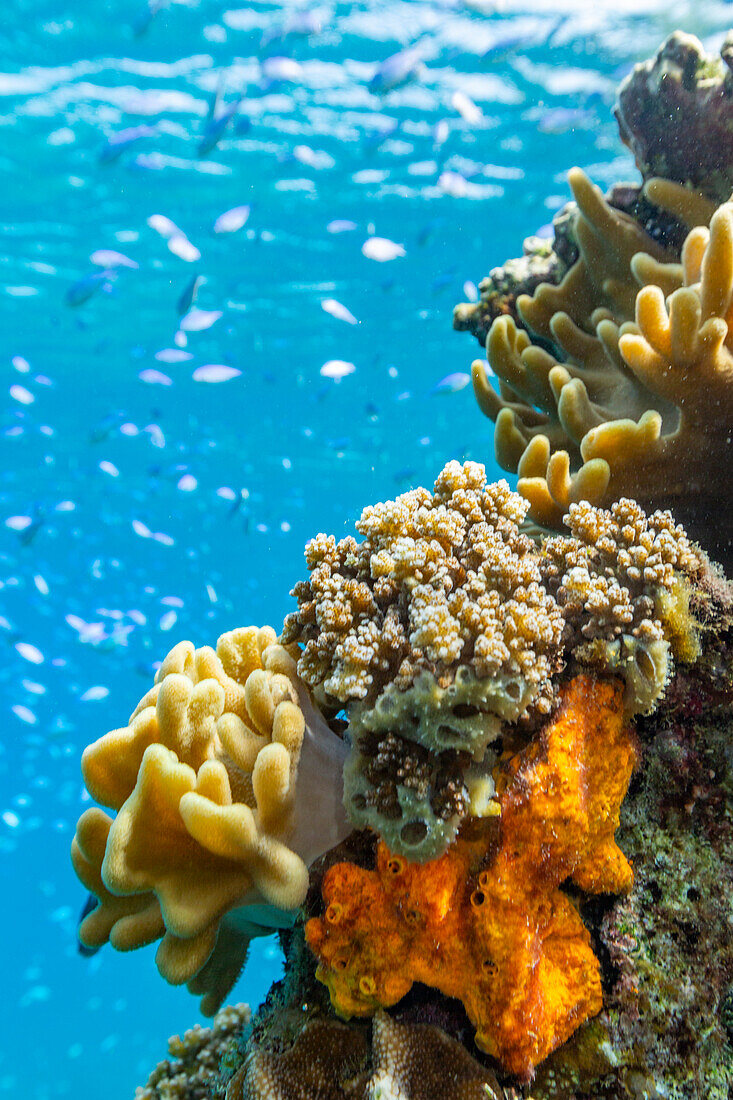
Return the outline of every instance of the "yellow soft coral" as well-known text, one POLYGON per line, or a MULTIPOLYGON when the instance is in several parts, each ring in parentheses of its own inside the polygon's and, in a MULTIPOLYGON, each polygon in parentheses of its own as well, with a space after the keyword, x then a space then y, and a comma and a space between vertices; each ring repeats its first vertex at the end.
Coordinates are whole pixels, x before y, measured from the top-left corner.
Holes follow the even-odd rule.
MULTIPOLYGON (((222 918, 236 909, 241 918, 228 917, 227 938, 245 940, 259 929, 285 923, 304 899, 308 883, 307 863, 334 843, 348 830, 336 795, 327 790, 316 806, 312 803, 320 780, 338 789, 344 753, 343 743, 320 720, 296 674, 295 661, 270 629, 243 628, 221 636, 216 651, 181 642, 165 658, 154 686, 134 711, 128 726, 107 734, 85 751, 81 769, 94 800, 118 811, 114 820, 95 807, 81 817, 71 855, 78 874, 100 902, 81 925, 80 938, 91 947, 109 940, 120 949, 134 948, 164 935, 156 958, 162 974, 173 983, 196 980, 196 992, 217 994, 204 1005, 211 1010, 227 991, 221 974, 236 977, 221 959, 204 969, 215 948, 222 918)), ((246 942, 238 954, 244 959, 246 942)))
POLYGON ((634 741, 624 722, 620 681, 598 681, 583 674, 564 688, 560 711, 535 740, 497 772, 502 817, 480 826, 471 825, 441 858, 425 864, 410 863, 380 843, 374 872, 344 862, 329 869, 323 880, 324 916, 308 921, 305 938, 319 959, 318 977, 327 985, 335 1008, 342 1016, 365 1015, 398 1002, 418 980, 462 1001, 476 1029, 476 1043, 519 1077, 530 1077, 535 1065, 602 1006, 599 966, 577 910, 558 886, 569 878, 587 892, 619 892, 631 887, 632 870, 613 838, 636 755, 634 741))
POLYGON ((569 176, 579 210, 573 227, 581 255, 558 286, 543 283, 532 295, 517 298, 518 314, 530 332, 520 331, 509 315, 494 320, 486 342, 488 360, 499 380, 499 393, 491 387, 483 360, 473 364, 474 387, 481 410, 496 421, 495 449, 501 465, 519 473, 519 491, 531 502, 530 517, 542 526, 559 527, 570 504, 582 500, 601 505, 629 495, 644 505, 665 503, 724 559, 730 554, 732 507, 719 505, 728 496, 722 472, 730 465, 733 445, 729 426, 733 420, 733 338, 728 334, 733 312, 733 205, 725 204, 713 213, 710 204, 668 181, 649 180, 647 193, 694 224, 712 212, 709 229, 697 224, 687 237, 681 256, 662 250, 635 221, 613 209, 578 169, 569 176))

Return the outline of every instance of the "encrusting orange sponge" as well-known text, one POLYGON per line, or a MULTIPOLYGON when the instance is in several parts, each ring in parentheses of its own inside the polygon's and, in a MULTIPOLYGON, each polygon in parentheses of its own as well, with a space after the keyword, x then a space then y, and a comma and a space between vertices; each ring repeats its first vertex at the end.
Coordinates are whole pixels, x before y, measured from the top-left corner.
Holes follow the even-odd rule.
POLYGON ((366 1015, 400 1001, 416 980, 461 1000, 476 1029, 476 1044, 522 1080, 530 1079, 536 1065, 602 1007, 600 969, 587 931, 573 903, 558 887, 568 879, 589 893, 626 891, 632 883, 632 869, 614 841, 621 806, 636 759, 635 741, 623 717, 623 683, 579 675, 563 688, 560 708, 535 741, 498 768, 495 776, 501 809, 500 818, 468 825, 442 857, 424 864, 411 863, 379 844, 376 870, 370 871, 346 862, 332 866, 323 878, 324 916, 307 921, 306 939, 319 960, 318 977, 328 987, 334 1007, 341 1016, 366 1015))

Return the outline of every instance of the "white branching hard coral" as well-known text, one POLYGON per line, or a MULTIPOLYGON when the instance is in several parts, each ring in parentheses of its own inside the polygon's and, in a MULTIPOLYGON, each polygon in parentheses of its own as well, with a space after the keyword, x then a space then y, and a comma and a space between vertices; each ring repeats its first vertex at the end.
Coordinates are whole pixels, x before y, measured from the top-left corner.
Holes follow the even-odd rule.
POLYGON ((318 536, 307 545, 306 559, 311 575, 293 589, 300 609, 286 619, 283 640, 304 643, 297 669, 305 681, 339 703, 359 703, 371 711, 389 710, 389 722, 399 713, 402 732, 431 749, 460 747, 480 758, 491 735, 479 714, 516 720, 531 704, 545 710, 562 624, 555 607, 542 588, 531 541, 518 530, 528 506, 504 482, 488 485, 481 464, 450 462, 436 480, 433 493, 419 487, 391 501, 366 508, 356 526, 364 541, 318 536), (407 716, 413 691, 422 702, 429 683, 435 694, 431 714, 420 704, 407 716), (461 703, 477 709, 464 717, 453 708, 461 703))
POLYGON ((365 509, 356 526, 364 541, 318 536, 305 549, 311 576, 293 589, 300 609, 286 619, 283 640, 304 645, 297 670, 326 704, 347 705, 352 752, 345 774, 346 801, 352 821, 376 827, 391 845, 415 859, 431 859, 448 845, 465 814, 483 815, 492 813, 490 767, 494 756, 487 749, 506 721, 548 712, 552 704, 551 678, 558 666, 563 623, 559 608, 543 587, 532 541, 518 530, 527 506, 504 482, 488 485, 481 464, 450 462, 438 476, 432 493, 422 487, 365 509))

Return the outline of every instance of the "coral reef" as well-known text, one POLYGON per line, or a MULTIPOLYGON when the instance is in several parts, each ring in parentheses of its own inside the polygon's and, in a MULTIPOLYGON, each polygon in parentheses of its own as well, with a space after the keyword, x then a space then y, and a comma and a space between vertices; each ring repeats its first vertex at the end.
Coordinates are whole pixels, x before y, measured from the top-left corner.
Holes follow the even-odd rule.
POLYGON ((169 1058, 158 1064, 151 1074, 146 1085, 136 1088, 135 1100, 209 1100, 218 1075, 221 1060, 231 1044, 234 1037, 250 1020, 250 1008, 245 1003, 226 1007, 217 1013, 209 1029, 197 1025, 185 1032, 184 1037, 174 1036, 168 1042, 169 1058))
POLYGON ((621 138, 629 147, 644 178, 658 176, 687 185, 709 197, 717 205, 727 200, 733 190, 733 130, 731 126, 731 100, 733 96, 733 35, 729 34, 721 46, 719 58, 706 54, 702 43, 694 36, 676 30, 661 46, 655 58, 637 65, 619 88, 615 112, 621 138))
MULTIPOLYGON (((521 330, 527 328, 517 307, 519 297, 533 295, 542 284, 558 285, 579 258, 579 247, 575 231, 578 221, 578 203, 570 201, 552 218, 552 239, 533 235, 524 240, 522 257, 506 261, 479 282, 479 301, 455 305, 453 313, 453 328, 458 331, 467 331, 474 335, 483 349, 493 320, 501 316, 509 315, 521 330)), ((668 181, 654 178, 644 186, 627 183, 614 184, 604 198, 610 208, 641 227, 648 239, 658 242, 663 249, 679 253, 688 227, 708 223, 716 206, 696 193, 668 181), (661 185, 662 199, 656 194, 661 185)))
POLYGON ((367 1042, 362 1032, 328 1020, 313 1020, 306 1023, 293 1045, 285 1050, 266 1050, 255 1043, 251 1043, 243 1065, 231 1078, 226 1089, 226 1100, 340 1100, 347 1095, 356 1095, 346 1091, 356 1075, 360 1075, 367 1056, 367 1042))
POLYGON ((712 646, 710 668, 679 669, 654 717, 639 720, 642 762, 623 805, 617 839, 634 866, 634 889, 610 905, 593 903, 583 909, 604 963, 604 1005, 601 1013, 540 1067, 530 1090, 533 1100, 620 1100, 646 1095, 679 1100, 727 1100, 733 1089, 733 1035, 727 1014, 733 977, 733 941, 730 919, 733 849, 731 730, 733 726, 733 650, 730 625, 733 600, 727 595, 728 624, 722 646, 712 646))
POLYGON ((356 526, 364 541, 318 536, 305 549, 310 577, 293 588, 300 608, 286 619, 282 641, 304 645, 297 669, 325 707, 346 704, 353 748, 345 779, 347 808, 356 826, 371 825, 410 859, 432 859, 450 842, 464 813, 489 814, 491 751, 487 750, 505 722, 550 711, 553 695, 550 679, 558 665, 562 618, 554 601, 544 592, 532 541, 518 530, 527 505, 502 482, 487 486, 483 466, 450 462, 437 477, 433 494, 423 487, 365 510, 356 526))
POLYGON ((630 888, 632 871, 612 838, 635 758, 634 742, 625 725, 620 681, 602 682, 581 674, 563 689, 559 712, 529 747, 516 754, 497 772, 501 816, 468 830, 439 859, 420 865, 394 855, 381 840, 374 872, 345 862, 331 867, 323 878, 324 914, 306 924, 306 939, 320 960, 317 975, 328 987, 334 1006, 342 1016, 363 1015, 397 1003, 417 980, 461 1001, 476 1028, 476 1043, 518 1077, 530 1076, 535 1065, 602 1006, 599 966, 576 908, 557 887, 568 878, 586 892, 619 892, 630 888))
POLYGON ((71 855, 79 877, 99 902, 80 925, 80 940, 91 948, 108 941, 123 951, 163 938, 155 959, 162 974, 173 983, 190 982, 193 991, 204 994, 203 1011, 212 1013, 229 990, 246 958, 246 946, 250 937, 291 922, 307 891, 309 863, 349 831, 338 797, 345 746, 314 710, 297 676, 294 657, 276 642, 274 630, 249 627, 222 635, 215 650, 180 642, 163 661, 155 685, 134 711, 128 726, 108 733, 85 751, 81 767, 92 798, 118 812, 114 820, 96 806, 84 812, 78 824, 71 855))
POLYGON ((733 589, 686 533, 685 527, 726 563, 733 561, 733 506, 729 482, 733 411, 733 203, 726 202, 733 177, 733 35, 713 62, 695 39, 677 33, 621 87, 616 117, 644 177, 642 187, 618 186, 606 199, 578 169, 569 176, 575 201, 556 218, 554 246, 532 239, 523 260, 493 271, 476 306, 457 308, 455 324, 484 337, 497 390, 483 361, 473 365, 479 406, 496 422, 496 455, 519 476, 520 497, 472 463, 449 462, 434 484, 364 510, 356 528, 363 540, 316 535, 305 550, 309 576, 293 588, 298 604, 279 640, 270 628, 232 630, 212 650, 182 643, 171 651, 127 726, 104 736, 83 754, 84 779, 98 806, 81 815, 72 851, 76 871, 98 901, 79 928, 83 943, 130 949, 163 937, 156 959, 163 975, 203 996, 202 1010, 214 1013, 245 963, 250 937, 278 928, 287 968, 252 1021, 242 1005, 177 1039, 136 1100, 435 1100, 634 1100, 728 1100, 733 1090, 733 949, 729 887, 733 880, 731 729, 733 725, 733 589), (570 532, 529 538, 526 519, 570 532))

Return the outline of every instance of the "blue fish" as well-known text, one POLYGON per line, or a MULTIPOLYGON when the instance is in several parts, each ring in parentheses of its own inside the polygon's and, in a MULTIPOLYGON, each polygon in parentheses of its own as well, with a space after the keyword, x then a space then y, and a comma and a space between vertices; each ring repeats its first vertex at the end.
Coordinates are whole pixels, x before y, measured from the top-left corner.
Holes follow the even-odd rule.
POLYGON ((176 304, 176 308, 179 316, 182 317, 188 313, 195 302, 199 289, 203 282, 203 277, 200 275, 194 275, 189 281, 180 296, 176 304))
POLYGON ((305 37, 322 34, 323 26, 322 14, 316 11, 304 10, 292 14, 284 25, 267 30, 263 33, 260 44, 261 48, 283 43, 288 36, 305 37))
POLYGON ((198 146, 198 155, 202 157, 206 155, 214 149, 221 139, 229 124, 238 111, 242 97, 238 97, 228 105, 219 114, 215 114, 207 123, 198 146))
POLYGON ((416 46, 411 46, 389 57, 379 64, 368 84, 369 91, 376 94, 383 94, 410 81, 418 76, 423 68, 422 53, 420 48, 416 46))
POLYGON ((86 302, 101 289, 109 290, 116 275, 112 269, 104 269, 103 271, 90 273, 80 279, 69 288, 64 296, 66 304, 74 308, 78 307, 86 302))
POLYGON ((149 28, 156 14, 167 5, 168 0, 147 0, 142 9, 133 21, 132 26, 134 37, 139 38, 143 36, 149 28))
POLYGON ((21 531, 17 532, 20 543, 24 546, 29 546, 38 533, 43 527, 45 523, 45 511, 41 505, 35 505, 33 511, 34 516, 32 523, 21 531))
POLYGON ((119 410, 110 413, 103 417, 101 421, 90 431, 88 438, 89 442, 94 444, 106 440, 115 429, 127 418, 127 414, 123 411, 119 410))
POLYGON ((387 139, 398 131, 400 125, 398 120, 392 119, 387 127, 379 129, 365 135, 362 142, 362 147, 364 151, 370 153, 376 151, 387 139))
POLYGON ((88 915, 98 906, 99 902, 95 894, 89 893, 84 903, 78 919, 77 928, 77 947, 78 953, 84 957, 92 957, 101 949, 98 947, 89 947, 81 941, 78 935, 78 929, 85 918, 88 915))
POLYGON ((98 163, 111 163, 115 161, 127 150, 134 146, 143 139, 155 136, 158 132, 156 127, 145 124, 122 129, 108 138, 98 155, 98 163))

